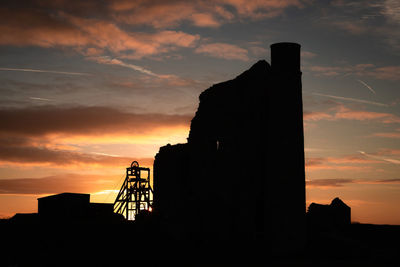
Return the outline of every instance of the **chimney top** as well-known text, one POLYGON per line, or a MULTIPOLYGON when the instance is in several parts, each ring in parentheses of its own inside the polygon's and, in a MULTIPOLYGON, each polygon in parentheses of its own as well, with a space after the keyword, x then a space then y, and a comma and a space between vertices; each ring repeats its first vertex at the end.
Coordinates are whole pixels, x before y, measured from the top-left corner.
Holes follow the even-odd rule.
POLYGON ((296 43, 285 42, 276 43, 271 45, 271 68, 275 71, 286 73, 296 73, 300 72, 300 51, 301 45, 296 43))

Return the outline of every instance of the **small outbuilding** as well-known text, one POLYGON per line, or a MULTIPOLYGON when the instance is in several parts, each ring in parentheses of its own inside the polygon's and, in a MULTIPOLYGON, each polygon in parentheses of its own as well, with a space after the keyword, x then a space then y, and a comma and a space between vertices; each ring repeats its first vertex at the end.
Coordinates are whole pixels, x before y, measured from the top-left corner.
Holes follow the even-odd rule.
POLYGON ((331 204, 328 205, 313 203, 312 202, 308 208, 307 217, 307 224, 312 227, 323 228, 336 228, 345 226, 351 224, 351 208, 347 205, 339 198, 336 198, 332 200, 331 204))

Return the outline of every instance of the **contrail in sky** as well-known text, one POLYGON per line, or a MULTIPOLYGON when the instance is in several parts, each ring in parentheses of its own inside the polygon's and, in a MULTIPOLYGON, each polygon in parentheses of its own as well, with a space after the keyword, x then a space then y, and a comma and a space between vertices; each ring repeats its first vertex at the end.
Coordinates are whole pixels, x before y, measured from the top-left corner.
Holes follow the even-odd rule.
POLYGON ((58 71, 46 70, 32 69, 18 68, 0 68, 0 71, 15 71, 28 72, 45 73, 61 74, 68 75, 75 75, 86 76, 91 75, 87 73, 71 72, 58 71))
POLYGON ((137 65, 126 63, 116 58, 112 59, 110 57, 106 56, 101 56, 103 57, 95 57, 89 58, 99 63, 112 65, 116 65, 128 68, 142 73, 151 76, 164 79, 165 78, 167 79, 173 77, 172 75, 165 75, 157 74, 149 70, 137 65))
POLYGON ((400 164, 400 160, 389 158, 382 157, 378 156, 371 155, 366 153, 367 152, 362 151, 358 151, 359 153, 368 157, 369 157, 380 160, 392 163, 398 165, 400 164))
POLYGON ((37 97, 28 97, 33 100, 48 101, 53 101, 55 100, 45 98, 37 97))
POLYGON ((363 81, 361 80, 356 80, 359 82, 369 89, 373 94, 376 94, 376 92, 367 84, 363 81))
POLYGON ((361 103, 369 104, 373 105, 380 106, 388 107, 389 105, 387 104, 371 101, 359 99, 346 97, 336 96, 323 94, 317 93, 311 93, 314 95, 320 96, 327 97, 335 99, 350 101, 361 103))
POLYGON ((117 157, 122 157, 119 155, 112 154, 97 152, 92 152, 90 153, 102 156, 117 157))

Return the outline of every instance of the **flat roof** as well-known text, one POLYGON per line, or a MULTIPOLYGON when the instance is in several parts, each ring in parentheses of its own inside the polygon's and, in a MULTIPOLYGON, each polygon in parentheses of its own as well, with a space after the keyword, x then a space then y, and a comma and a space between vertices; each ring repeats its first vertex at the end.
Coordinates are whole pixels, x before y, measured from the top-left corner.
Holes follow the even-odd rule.
POLYGON ((44 199, 61 198, 90 198, 90 194, 82 193, 72 193, 66 192, 64 193, 63 193, 52 195, 47 196, 39 198, 37 199, 40 200, 44 199))

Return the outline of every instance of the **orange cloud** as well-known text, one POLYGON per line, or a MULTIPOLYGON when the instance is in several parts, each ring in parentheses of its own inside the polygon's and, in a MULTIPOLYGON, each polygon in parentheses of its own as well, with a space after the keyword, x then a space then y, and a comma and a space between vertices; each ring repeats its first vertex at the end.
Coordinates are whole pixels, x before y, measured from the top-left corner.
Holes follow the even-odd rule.
POLYGON ((192 14, 196 13, 196 5, 194 2, 182 1, 155 1, 149 2, 145 1, 139 2, 138 0, 136 4, 126 4, 125 1, 115 1, 111 6, 115 11, 119 11, 115 15, 115 19, 121 22, 132 25, 139 25, 141 24, 150 25, 156 28, 173 27, 185 20, 190 20, 192 14))
MULTIPOLYGON (((69 47, 89 56, 98 55, 108 50, 114 54, 129 53, 130 57, 137 59, 149 56, 158 55, 182 47, 193 47, 201 36, 170 30, 159 30, 153 33, 135 32, 128 31, 124 25, 149 25, 156 29, 162 29, 174 27, 183 22, 189 22, 196 26, 203 27, 217 27, 224 23, 243 17, 255 19, 278 16, 288 7, 303 7, 302 2, 298 0, 280 1, 267 1, 249 0, 245 1, 231 0, 223 0, 194 2, 182 1, 133 1, 117 0, 101 2, 92 0, 84 1, 72 1, 61 0, 57 1, 41 0, 34 0, 25 5, 18 5, 6 0, 0 9, 0 16, 2 20, 0 27, 0 45, 9 45, 26 46, 31 45, 45 47, 69 47)), ((239 59, 247 59, 247 52, 237 48, 226 46, 231 52, 239 52, 239 59)), ((211 54, 225 58, 234 56, 215 51, 211 54)))
MULTIPOLYGON (((387 156, 388 155, 390 156, 395 155, 400 155, 400 149, 381 149, 375 154, 379 155, 383 155, 387 156)), ((400 132, 400 129, 397 130, 400 132)))
POLYGON ((242 18, 259 19, 280 16, 286 8, 294 6, 300 8, 304 6, 303 1, 295 0, 284 1, 272 0, 268 1, 248 0, 214 0, 191 2, 179 0, 171 1, 135 1, 135 3, 124 0, 114 1, 110 6, 112 10, 118 12, 115 16, 118 20, 128 24, 144 24, 151 25, 156 28, 167 27, 173 27, 187 20, 197 26, 204 27, 217 27, 223 23, 232 21, 235 17, 242 18))
POLYGON ((365 157, 361 155, 347 155, 349 156, 335 158, 333 157, 329 157, 325 160, 328 162, 334 164, 373 164, 382 163, 382 161, 376 160, 372 160, 365 157))
POLYGON ((314 170, 355 170, 362 171, 371 168, 370 164, 379 164, 383 162, 380 160, 370 159, 364 155, 360 154, 353 155, 348 155, 340 157, 326 157, 310 158, 306 158, 305 166, 307 170, 311 171, 314 170), (358 166, 360 165, 368 165, 366 166, 358 166))
POLYGON ((349 65, 339 66, 312 66, 308 67, 310 71, 314 72, 318 76, 337 76, 341 75, 368 76, 377 79, 383 80, 398 81, 400 78, 400 66, 386 66, 378 67, 372 64, 368 63, 366 64, 349 65))
POLYGON ((161 31, 154 33, 127 32, 111 21, 80 17, 59 11, 54 14, 49 14, 44 11, 46 9, 17 9, 17 10, 2 8, 0 12, 3 22, 0 26, 0 45, 11 45, 24 46, 31 45, 45 47, 70 47, 86 55, 98 54, 106 50, 119 54, 120 53, 127 52, 136 59, 148 56, 161 54, 175 49, 181 47, 192 47, 200 37, 196 35, 187 34, 180 31, 161 31))
POLYGON ((390 113, 384 113, 367 111, 359 110, 354 110, 347 108, 340 104, 332 114, 324 112, 320 112, 316 111, 312 112, 304 111, 303 116, 304 121, 308 121, 331 120, 338 120, 345 119, 343 120, 373 121, 377 121, 382 122, 388 124, 396 123, 400 123, 400 117, 390 113))
POLYGON ((335 114, 335 118, 338 119, 358 120, 362 121, 367 120, 380 120, 384 123, 400 123, 400 117, 397 116, 389 113, 383 113, 364 111, 357 111, 351 110, 343 107, 335 114))
POLYGON ((195 49, 195 52, 198 53, 206 54, 210 56, 231 60, 240 60, 245 61, 249 60, 248 55, 248 51, 235 45, 228 44, 224 43, 214 43, 210 44, 204 44, 195 49))
POLYGON ((255 19, 260 19, 268 17, 275 17, 281 15, 286 8, 291 7, 296 7, 300 8, 304 7, 303 1, 295 0, 282 1, 278 0, 263 1, 251 0, 221 0, 220 2, 227 5, 233 6, 236 10, 240 16, 255 19))
POLYGON ((207 13, 194 13, 196 14, 192 14, 191 18, 193 21, 194 25, 202 27, 216 27, 220 26, 220 22, 212 15, 207 13))
POLYGON ((98 48, 107 49, 112 52, 119 54, 119 53, 129 51, 130 57, 137 59, 147 56, 155 55, 165 53, 180 47, 192 47, 201 36, 188 34, 180 31, 174 31, 170 30, 166 31, 160 31, 155 33, 131 32, 127 32, 120 29, 115 23, 104 21, 68 16, 66 18, 88 37, 90 41, 86 46, 92 46, 98 48))
POLYGON ((374 133, 373 136, 388 138, 400 138, 400 132, 383 132, 379 133, 374 133))
POLYGON ((303 120, 306 121, 316 121, 328 119, 332 119, 333 117, 332 115, 324 112, 310 112, 304 111, 303 114, 303 120))

